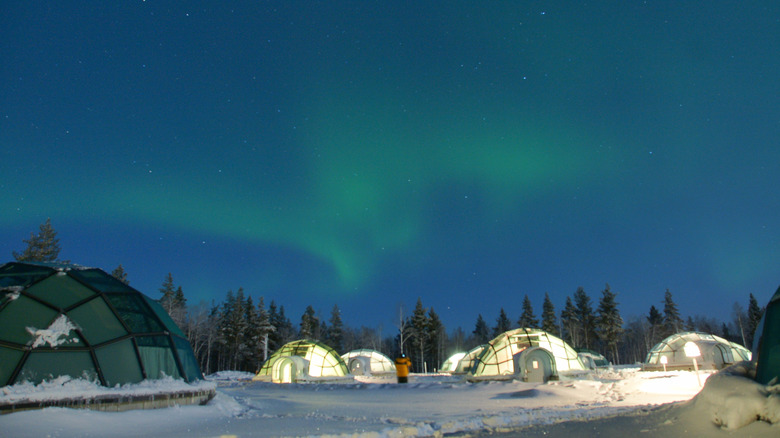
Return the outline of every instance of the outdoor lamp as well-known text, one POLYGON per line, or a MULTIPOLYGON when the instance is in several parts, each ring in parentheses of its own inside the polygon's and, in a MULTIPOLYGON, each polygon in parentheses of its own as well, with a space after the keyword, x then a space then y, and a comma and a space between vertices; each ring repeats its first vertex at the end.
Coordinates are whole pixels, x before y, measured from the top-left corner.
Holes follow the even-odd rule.
POLYGON ((688 341, 684 346, 684 350, 687 357, 692 358, 694 367, 699 385, 702 386, 699 374, 698 366, 696 358, 702 356, 699 348, 694 342, 688 341))

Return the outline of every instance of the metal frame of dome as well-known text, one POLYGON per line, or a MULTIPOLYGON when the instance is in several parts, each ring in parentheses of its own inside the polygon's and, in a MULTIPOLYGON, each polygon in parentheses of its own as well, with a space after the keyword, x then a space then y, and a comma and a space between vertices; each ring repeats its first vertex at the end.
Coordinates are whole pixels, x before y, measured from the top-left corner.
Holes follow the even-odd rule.
POLYGON ((204 379, 187 338, 160 304, 101 270, 69 264, 10 262, 0 266, 0 386, 26 381, 36 383, 59 376, 83 377, 110 386, 169 376, 190 382, 204 379))

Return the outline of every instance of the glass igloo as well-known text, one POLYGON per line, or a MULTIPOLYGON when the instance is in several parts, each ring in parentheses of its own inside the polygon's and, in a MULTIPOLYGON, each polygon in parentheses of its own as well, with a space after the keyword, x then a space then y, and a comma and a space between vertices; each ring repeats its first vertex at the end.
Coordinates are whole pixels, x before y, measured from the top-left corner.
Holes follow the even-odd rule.
POLYGON ((354 375, 375 375, 395 373, 396 371, 394 363, 388 356, 376 350, 368 349, 357 349, 344 354, 341 357, 346 364, 350 373, 354 375))
POLYGON ((203 377, 188 340, 160 304, 101 270, 66 264, 12 262, 0 265, 0 387, 26 381, 36 383, 62 376, 87 379, 105 386, 139 382, 145 379, 158 379, 167 376, 191 382, 203 377))
POLYGON ((655 345, 649 352, 643 366, 644 370, 662 370, 666 369, 681 370, 694 370, 693 359, 686 354, 685 349, 686 344, 691 343, 695 344, 698 348, 700 356, 697 357, 697 367, 705 369, 713 369, 718 370, 736 362, 751 360, 751 352, 741 345, 712 334, 699 332, 682 332, 670 336, 655 345))
POLYGON ((334 349, 317 341, 306 339, 289 342, 272 354, 262 366, 253 380, 260 381, 270 381, 276 383, 291 383, 310 380, 323 380, 347 377, 349 373, 346 364, 334 349))
POLYGON ((528 381, 546 381, 552 378, 556 378, 561 371, 583 371, 584 367, 575 350, 563 340, 544 331, 530 328, 518 328, 501 334, 491 341, 487 345, 476 358, 470 372, 471 378, 475 379, 494 378, 510 378, 519 377, 528 381))

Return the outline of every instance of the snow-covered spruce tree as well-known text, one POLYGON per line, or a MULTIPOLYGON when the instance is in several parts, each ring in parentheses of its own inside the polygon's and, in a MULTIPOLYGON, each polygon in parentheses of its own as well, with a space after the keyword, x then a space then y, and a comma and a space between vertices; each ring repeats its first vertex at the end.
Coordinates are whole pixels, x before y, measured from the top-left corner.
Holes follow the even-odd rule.
POLYGON ((23 240, 28 246, 20 253, 13 251, 12 254, 16 261, 40 262, 56 262, 60 251, 59 240, 56 236, 57 232, 52 228, 50 218, 48 218, 44 224, 40 225, 38 234, 31 233, 30 240, 23 240))
POLYGON ((251 372, 257 372, 262 364, 263 360, 262 348, 263 340, 260 318, 258 311, 251 296, 248 296, 244 307, 244 318, 246 326, 246 330, 243 334, 243 342, 246 346, 246 352, 243 358, 243 362, 239 368, 251 372))
POLYGON ((308 339, 319 340, 320 322, 313 307, 310 304, 305 310, 301 317, 299 336, 302 339, 308 339))
POLYGON ((663 332, 663 316, 654 305, 651 305, 647 319, 649 327, 646 346, 648 350, 654 346, 664 338, 662 338, 663 332))
POLYGON ((671 292, 667 289, 664 296, 664 306, 663 310, 664 316, 663 322, 664 338, 681 331, 684 325, 678 309, 676 303, 673 301, 671 292))
POLYGON ((269 355, 269 344, 270 334, 274 332, 276 329, 271 323, 269 312, 265 309, 264 298, 262 295, 259 299, 257 306, 258 324, 259 335, 261 340, 262 355, 261 356, 261 363, 266 361, 269 355))
POLYGON ((575 310, 580 323, 579 329, 581 334, 582 345, 581 346, 587 349, 591 347, 596 337, 595 332, 595 316, 592 307, 590 298, 585 292, 583 287, 578 287, 578 288, 574 295, 575 310))
POLYGON ((610 355, 613 363, 616 364, 620 363, 620 359, 618 351, 618 344, 623 333, 623 320, 617 307, 616 294, 611 291, 609 284, 606 284, 605 288, 602 292, 602 296, 599 302, 598 313, 596 319, 596 333, 603 346, 610 355))
POLYGON ((417 370, 424 371, 425 355, 425 348, 427 344, 428 334, 428 324, 427 309, 424 308, 420 297, 418 297, 417 303, 411 317, 411 334, 413 347, 411 360, 417 370))
POLYGON ((759 306, 759 305, 754 295, 751 293, 749 296, 749 303, 747 311, 747 337, 749 345, 746 345, 747 348, 752 348, 753 342, 755 338, 755 332, 766 308, 759 306))
POLYGON ((290 320, 286 317, 284 307, 283 305, 278 307, 273 299, 269 305, 269 320, 271 324, 275 329, 272 333, 269 334, 269 351, 272 352, 277 350, 287 343, 295 339, 297 334, 290 320))
POLYGON ((172 274, 169 272, 165 278, 159 291, 162 296, 159 300, 159 302, 166 311, 170 314, 173 308, 175 301, 175 296, 176 292, 175 285, 173 281, 172 274))
POLYGON ((326 344, 333 348, 340 354, 347 353, 344 350, 344 329, 340 311, 337 305, 334 306, 331 312, 330 323, 327 333, 326 340, 326 344))
POLYGON ((492 337, 494 338, 503 333, 511 329, 511 323, 507 316, 506 311, 501 307, 499 315, 496 321, 496 325, 493 330, 492 337))
POLYGON ((430 358, 428 370, 438 370, 445 359, 443 356, 447 341, 447 335, 446 330, 440 318, 432 306, 428 311, 427 322, 428 328, 427 345, 428 357, 430 358))
POLYGON ((559 333, 554 305, 551 300, 548 293, 545 293, 545 298, 544 298, 542 315, 541 328, 544 331, 558 337, 559 333))
POLYGON ((181 329, 184 329, 187 323, 187 307, 186 303, 187 301, 185 297, 181 286, 178 286, 174 295, 173 304, 171 312, 169 313, 172 318, 181 329))
POLYGON ((692 316, 689 315, 686 320, 684 327, 685 331, 695 331, 697 330, 697 326, 692 316))
POLYGON ((580 332, 579 327, 580 323, 579 318, 571 297, 567 297, 564 308, 561 312, 560 322, 561 324, 561 332, 562 338, 572 346, 576 348, 580 346, 580 332))
POLYGON ((473 333, 476 345, 473 345, 472 348, 490 341, 490 332, 488 326, 480 313, 478 316, 473 333))
POLYGON ((129 286, 129 282, 127 278, 127 274, 121 264, 119 264, 111 273, 112 276, 123 283, 129 286))
POLYGON ((518 321, 518 327, 523 328, 539 328, 539 323, 534 313, 531 301, 528 295, 526 294, 523 301, 522 306, 522 313, 518 321))
POLYGON ((160 289, 159 290, 162 296, 159 301, 162 306, 180 328, 184 330, 186 323, 186 300, 181 286, 176 287, 173 281, 171 273, 168 273, 160 289))
POLYGON ((244 335, 247 329, 247 325, 245 317, 245 309, 246 303, 243 290, 240 287, 234 296, 233 291, 228 291, 225 301, 222 306, 221 315, 218 332, 218 340, 222 348, 220 350, 220 370, 235 370, 239 369, 248 350, 248 346, 245 343, 244 335))

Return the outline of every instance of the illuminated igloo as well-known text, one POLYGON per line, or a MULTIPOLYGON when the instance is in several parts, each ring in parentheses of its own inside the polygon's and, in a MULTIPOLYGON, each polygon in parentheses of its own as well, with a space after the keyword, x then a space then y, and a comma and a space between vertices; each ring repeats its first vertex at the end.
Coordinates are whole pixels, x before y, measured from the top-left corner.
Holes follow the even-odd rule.
POLYGON ((386 355, 376 350, 368 349, 357 349, 344 354, 341 357, 346 364, 350 374, 355 375, 371 375, 394 374, 396 370, 394 362, 386 355))
POLYGON ((263 365, 253 380, 258 381, 270 381, 276 383, 292 383, 302 381, 312 381, 343 378, 349 375, 346 364, 334 349, 324 344, 313 340, 304 339, 287 343, 269 357, 263 365))
POLYGON ((467 352, 456 353, 446 360, 441 369, 442 372, 447 372, 453 374, 465 374, 470 371, 475 361, 476 357, 478 357, 487 346, 487 344, 483 344, 473 348, 467 352))
POLYGON ((743 346, 715 335, 699 332, 682 332, 670 336, 655 345, 649 352, 643 365, 644 370, 694 370, 693 356, 690 356, 691 348, 686 355, 686 345, 690 344, 696 347, 693 351, 697 351, 696 366, 701 369, 711 369, 718 370, 736 362, 751 360, 751 352, 743 346))
POLYGON ((574 349, 561 339, 541 330, 529 328, 519 328, 502 333, 487 344, 480 354, 476 357, 469 373, 469 378, 473 380, 492 379, 503 379, 520 378, 527 381, 538 382, 544 382, 558 377, 560 372, 579 371, 585 370, 583 365, 574 349))

